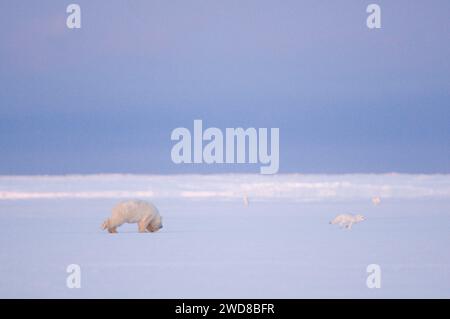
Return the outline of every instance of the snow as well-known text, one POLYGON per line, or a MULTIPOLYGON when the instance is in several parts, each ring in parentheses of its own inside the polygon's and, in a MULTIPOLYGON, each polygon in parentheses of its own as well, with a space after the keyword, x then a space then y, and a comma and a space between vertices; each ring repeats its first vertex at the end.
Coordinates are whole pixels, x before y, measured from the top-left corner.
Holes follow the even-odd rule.
POLYGON ((0 176, 0 222, 3 227, 0 236, 0 297, 5 298, 114 298, 350 298, 450 298, 450 292, 450 182, 450 175, 408 175, 396 174, 374 175, 304 175, 294 174, 270 176, 237 174, 231 175, 115 175, 63 176, 0 176), (163 216, 164 228, 158 233, 138 234, 136 225, 124 225, 115 236, 100 230, 101 222, 109 216, 112 206, 124 198, 141 198, 154 202, 163 216), (331 219, 342 213, 363 214, 368 219, 357 224, 349 231, 328 223, 331 219), (66 285, 66 266, 77 263, 81 268, 81 289, 69 289, 66 285), (382 271, 380 289, 369 289, 366 285, 368 264, 379 264, 382 271), (380 197, 380 205, 374 205, 371 198, 380 197), (244 206, 244 196, 248 196, 249 207, 244 206))

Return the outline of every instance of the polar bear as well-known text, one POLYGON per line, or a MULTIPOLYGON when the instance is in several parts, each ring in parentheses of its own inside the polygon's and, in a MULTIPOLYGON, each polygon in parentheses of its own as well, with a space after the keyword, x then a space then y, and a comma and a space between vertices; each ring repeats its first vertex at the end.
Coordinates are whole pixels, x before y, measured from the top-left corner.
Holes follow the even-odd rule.
POLYGON ((358 214, 359 215, 345 214, 341 214, 337 216, 331 221, 330 220, 330 224, 339 224, 339 226, 344 227, 348 229, 352 229, 351 228, 354 223, 357 223, 365 220, 365 216, 358 214))
POLYGON ((116 228, 125 223, 137 223, 139 232, 155 232, 162 228, 162 218, 154 205, 145 201, 139 200, 131 200, 127 201, 121 202, 112 208, 112 216, 103 222, 102 227, 103 230, 107 229, 109 233, 117 233, 116 228))

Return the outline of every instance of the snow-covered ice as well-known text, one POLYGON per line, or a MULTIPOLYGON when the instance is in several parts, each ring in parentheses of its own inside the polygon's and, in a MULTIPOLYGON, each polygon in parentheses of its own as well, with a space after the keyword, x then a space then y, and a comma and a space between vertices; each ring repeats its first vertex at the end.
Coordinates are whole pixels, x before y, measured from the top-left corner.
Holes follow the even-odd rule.
POLYGON ((102 175, 80 176, 0 176, 0 297, 77 298, 109 297, 166 298, 339 298, 450 297, 450 175, 305 175, 293 174, 272 176, 233 174, 227 175, 102 175), (123 225, 116 236, 100 230, 101 222, 109 215, 113 205, 124 198, 141 198, 155 203, 164 219, 164 228, 156 233, 139 234, 135 225, 123 225), (328 224, 333 217, 342 213, 363 214, 367 219, 350 230, 343 230, 328 224), (81 268, 81 289, 69 289, 66 285, 66 266, 77 263, 81 268), (380 289, 369 289, 366 285, 368 264, 379 264, 382 271, 380 289), (381 199, 379 206, 372 203, 374 196, 381 199), (248 196, 249 207, 244 205, 244 196, 248 196))

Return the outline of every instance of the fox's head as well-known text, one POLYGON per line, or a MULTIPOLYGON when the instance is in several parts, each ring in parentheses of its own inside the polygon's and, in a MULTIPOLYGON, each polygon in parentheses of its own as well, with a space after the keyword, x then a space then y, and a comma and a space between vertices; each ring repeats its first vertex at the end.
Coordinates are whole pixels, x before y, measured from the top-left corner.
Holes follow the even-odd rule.
POLYGON ((355 220, 358 222, 364 221, 365 219, 366 218, 362 215, 359 214, 355 216, 355 220))

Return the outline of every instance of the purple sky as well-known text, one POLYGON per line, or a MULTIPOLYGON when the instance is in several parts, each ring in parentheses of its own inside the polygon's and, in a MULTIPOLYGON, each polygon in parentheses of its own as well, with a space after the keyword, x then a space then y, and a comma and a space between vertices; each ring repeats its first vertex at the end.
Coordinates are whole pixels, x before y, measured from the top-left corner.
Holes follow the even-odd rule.
POLYGON ((67 1, 5 1, 0 2, 0 174, 47 174, 117 172, 134 173, 229 172, 258 172, 260 165, 175 165, 170 158, 171 147, 170 132, 180 125, 192 129, 193 119, 202 119, 205 126, 225 127, 280 127, 280 172, 323 173, 377 172, 450 173, 450 4, 448 0, 416 1, 178 1, 76 1, 82 8, 82 29, 69 31, 65 25, 67 1), (366 5, 377 2, 382 8, 382 30, 369 30, 366 26, 366 5))

